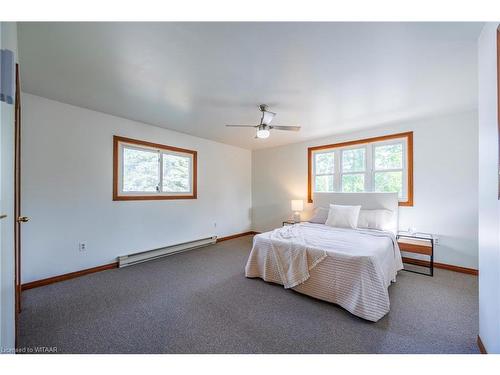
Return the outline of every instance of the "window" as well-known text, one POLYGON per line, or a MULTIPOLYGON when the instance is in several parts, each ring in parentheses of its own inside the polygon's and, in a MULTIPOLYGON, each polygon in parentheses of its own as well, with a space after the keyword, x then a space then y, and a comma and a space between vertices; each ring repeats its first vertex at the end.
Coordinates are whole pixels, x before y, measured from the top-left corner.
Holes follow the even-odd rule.
POLYGON ((312 202, 312 192, 363 192, 367 191, 384 192, 399 192, 400 205, 413 206, 413 132, 404 133, 330 145, 312 147, 308 149, 308 181, 308 192, 309 202, 312 202))
POLYGON ((195 151, 114 136, 113 191, 113 200, 144 200, 167 199, 197 199, 197 152, 195 151))
POLYGON ((341 192, 360 192, 365 191, 365 181, 366 159, 366 152, 365 148, 356 148, 354 149, 345 149, 341 150, 341 159, 342 157, 341 170, 342 175, 341 188, 341 192))
POLYGON ((374 191, 379 192, 393 192, 398 191, 400 199, 403 198, 404 192, 404 183, 403 176, 404 172, 403 163, 403 142, 399 141, 396 143, 381 145, 374 145, 374 191))
POLYGON ((326 152, 322 153, 315 153, 315 164, 316 168, 315 179, 315 183, 316 191, 323 192, 333 191, 334 187, 334 161, 335 161, 333 152, 326 152))

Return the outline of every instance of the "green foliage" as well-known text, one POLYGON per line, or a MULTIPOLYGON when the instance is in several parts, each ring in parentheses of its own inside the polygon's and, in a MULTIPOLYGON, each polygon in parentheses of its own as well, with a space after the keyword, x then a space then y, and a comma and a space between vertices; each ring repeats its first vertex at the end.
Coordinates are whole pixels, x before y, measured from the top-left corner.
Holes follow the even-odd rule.
MULTIPOLYGON (((123 159, 123 191, 128 192, 156 192, 160 181, 159 164, 159 153, 154 151, 141 150, 124 148, 123 159)), ((163 181, 162 192, 190 192, 190 158, 171 154, 162 154, 163 170, 163 181)))
POLYGON ((375 192, 398 192, 400 197, 402 196, 402 171, 395 171, 391 172, 375 172, 375 192))
MULTIPOLYGON (((334 152, 323 152, 315 154, 314 159, 315 174, 314 187, 315 191, 320 192, 330 192, 334 191, 334 173, 341 173, 341 190, 344 192, 361 192, 365 191, 365 180, 366 160, 366 147, 361 147, 352 149, 344 149, 340 151, 342 154, 342 171, 335 171, 334 152)), ((402 197, 403 180, 403 144, 398 143, 394 144, 387 144, 375 145, 373 149, 373 160, 375 169, 374 180, 374 190, 378 192, 398 192, 400 197, 402 197)))
POLYGON ((323 176, 316 176, 315 179, 315 191, 318 192, 333 192, 333 175, 325 175, 323 176))
POLYGON ((378 146, 375 147, 375 170, 388 169, 401 169, 403 164, 403 153, 402 144, 394 144, 378 146))
POLYGON ((163 154, 163 192, 186 192, 190 191, 189 175, 190 159, 186 157, 168 154, 163 154))
POLYGON ((360 172, 365 170, 365 148, 361 148, 357 149, 350 149, 342 151, 342 172, 360 172))
POLYGON ((315 174, 319 175, 320 174, 333 174, 334 172, 334 154, 335 153, 332 152, 328 153, 321 153, 315 154, 315 174))
POLYGON ((342 191, 345 192, 362 192, 365 190, 364 185, 364 174, 348 174, 342 176, 342 191))
POLYGON ((123 191, 130 192, 155 192, 159 178, 158 152, 154 152, 138 150, 134 149, 124 148, 123 159, 123 191))

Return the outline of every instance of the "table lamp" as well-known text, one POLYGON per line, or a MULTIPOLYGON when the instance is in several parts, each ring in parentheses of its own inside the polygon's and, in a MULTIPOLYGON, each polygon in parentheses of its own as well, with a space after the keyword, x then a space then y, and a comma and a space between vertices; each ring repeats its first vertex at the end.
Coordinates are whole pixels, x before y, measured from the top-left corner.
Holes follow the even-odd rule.
POLYGON ((293 212, 294 212, 293 217, 294 222, 300 222, 300 212, 303 211, 304 206, 303 201, 304 200, 291 200, 291 208, 293 212))

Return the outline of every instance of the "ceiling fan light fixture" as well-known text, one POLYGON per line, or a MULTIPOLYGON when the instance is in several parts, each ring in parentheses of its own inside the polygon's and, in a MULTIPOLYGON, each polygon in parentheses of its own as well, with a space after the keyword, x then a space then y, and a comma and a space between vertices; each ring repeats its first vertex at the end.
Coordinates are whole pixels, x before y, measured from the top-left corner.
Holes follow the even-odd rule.
POLYGON ((273 112, 265 111, 263 111, 262 119, 261 120, 261 124, 268 125, 270 124, 273 119, 275 115, 273 112))
POLYGON ((233 127, 252 128, 256 129, 256 138, 263 139, 267 139, 270 135, 270 130, 275 129, 281 131, 300 131, 300 126, 288 126, 280 125, 278 126, 270 125, 271 122, 276 115, 276 113, 268 111, 268 106, 263 104, 259 106, 262 113, 260 124, 256 125, 230 124, 226 125, 228 127, 233 127))
POLYGON ((268 138, 270 134, 270 131, 266 129, 261 129, 257 130, 257 135, 256 133, 257 138, 264 139, 268 138))

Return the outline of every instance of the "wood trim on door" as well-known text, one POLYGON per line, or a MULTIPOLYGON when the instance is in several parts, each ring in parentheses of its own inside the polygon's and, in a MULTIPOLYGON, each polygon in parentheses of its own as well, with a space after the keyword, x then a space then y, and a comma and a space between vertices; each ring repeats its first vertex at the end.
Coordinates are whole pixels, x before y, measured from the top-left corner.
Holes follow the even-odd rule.
POLYGON ((114 135, 113 138, 113 200, 116 201, 139 200, 162 200, 185 199, 197 199, 197 151, 170 146, 144 141, 118 136, 114 135), (191 154, 193 159, 193 190, 191 194, 187 195, 160 195, 156 196, 152 195, 119 195, 119 180, 118 182, 119 174, 119 143, 125 143, 154 148, 162 150, 191 154))
POLYGON ((16 76, 15 109, 14 142, 14 247, 15 291, 15 332, 16 346, 17 348, 18 324, 18 315, 21 311, 21 226, 20 228, 21 223, 17 220, 20 215, 21 209, 21 104, 20 89, 19 64, 16 64, 16 76))
POLYGON ((407 201, 399 202, 399 206, 413 206, 413 198, 414 200, 413 190, 413 131, 388 135, 369 138, 332 144, 310 147, 308 149, 308 178, 307 185, 308 203, 313 203, 312 192, 312 154, 316 151, 328 149, 332 149, 354 145, 361 144, 365 144, 400 138, 407 138, 408 177, 407 175, 408 196, 407 201))
POLYGON ((500 201, 500 25, 497 29, 497 59, 497 131, 498 153, 498 161, 497 180, 498 178, 497 185, 497 190, 498 188, 497 196, 500 201))

